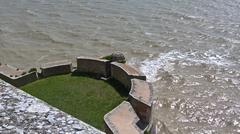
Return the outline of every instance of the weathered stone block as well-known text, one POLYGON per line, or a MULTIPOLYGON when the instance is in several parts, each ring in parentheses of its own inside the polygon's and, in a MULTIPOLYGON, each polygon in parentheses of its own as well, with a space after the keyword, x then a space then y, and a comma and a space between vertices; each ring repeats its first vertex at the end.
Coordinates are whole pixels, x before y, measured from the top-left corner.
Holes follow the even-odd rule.
POLYGON ((57 61, 55 62, 47 63, 41 66, 43 67, 39 68, 41 69, 41 74, 44 78, 45 77, 53 75, 65 74, 73 72, 72 71, 72 63, 68 61, 57 61))
POLYGON ((19 87, 34 81, 38 79, 37 73, 35 72, 27 73, 23 70, 21 70, 12 66, 5 64, 4 64, 0 66, 0 78, 5 81, 17 87, 19 87))
POLYGON ((132 67, 131 67, 126 64, 119 63, 113 62, 111 64, 111 77, 112 77, 121 82, 126 88, 130 89, 131 87, 131 80, 132 78, 136 78, 144 80, 146 80, 146 76, 142 75, 142 74, 132 67))
POLYGON ((103 59, 88 58, 84 57, 78 57, 77 60, 77 71, 87 73, 91 73, 98 74, 105 77, 109 77, 110 75, 110 61, 103 59))
POLYGON ((38 80, 37 72, 31 72, 33 73, 29 73, 13 79, 13 80, 12 84, 17 87, 18 87, 28 84, 37 80, 38 80))

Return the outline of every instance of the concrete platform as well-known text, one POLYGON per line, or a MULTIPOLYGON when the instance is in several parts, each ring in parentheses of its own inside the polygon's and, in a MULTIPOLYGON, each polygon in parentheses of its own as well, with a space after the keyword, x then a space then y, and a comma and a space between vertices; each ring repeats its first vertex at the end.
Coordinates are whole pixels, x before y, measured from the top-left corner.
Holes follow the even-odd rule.
POLYGON ((126 101, 123 101, 120 105, 115 108, 110 112, 104 116, 104 120, 105 122, 106 128, 105 132, 108 134, 112 133, 113 134, 142 134, 143 132, 137 125, 139 121, 139 119, 132 107, 130 103, 126 101))

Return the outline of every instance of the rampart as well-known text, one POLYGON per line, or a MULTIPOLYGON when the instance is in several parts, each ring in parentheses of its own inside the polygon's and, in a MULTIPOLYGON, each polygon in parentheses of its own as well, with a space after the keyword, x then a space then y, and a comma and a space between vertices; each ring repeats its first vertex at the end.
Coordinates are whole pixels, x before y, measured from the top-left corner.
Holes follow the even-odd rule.
MULTIPOLYGON (((118 63, 103 59, 77 57, 77 72, 89 73, 99 75, 103 77, 116 79, 126 87, 129 91, 129 96, 127 100, 122 103, 116 108, 111 111, 104 116, 105 130, 106 134, 133 134, 144 133, 148 126, 151 120, 152 98, 152 89, 150 83, 146 83, 146 76, 145 76, 132 67, 126 64, 118 63)), ((72 63, 67 61, 58 61, 45 64, 41 66, 39 76, 43 76, 38 78, 37 72, 28 73, 15 78, 10 77, 2 72, 0 67, 0 78, 18 87, 24 85, 41 78, 50 76, 55 75, 71 73, 73 71, 72 67, 72 63)))

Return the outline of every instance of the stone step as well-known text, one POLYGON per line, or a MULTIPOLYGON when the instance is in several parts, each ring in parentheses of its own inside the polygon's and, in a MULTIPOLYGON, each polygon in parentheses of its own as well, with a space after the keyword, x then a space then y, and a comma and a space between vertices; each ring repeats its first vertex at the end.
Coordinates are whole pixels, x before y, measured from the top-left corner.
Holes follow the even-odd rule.
POLYGON ((105 132, 108 134, 143 134, 143 130, 141 126, 142 124, 140 121, 140 120, 129 102, 125 101, 123 101, 120 105, 115 108, 104 116, 105 126, 105 132))

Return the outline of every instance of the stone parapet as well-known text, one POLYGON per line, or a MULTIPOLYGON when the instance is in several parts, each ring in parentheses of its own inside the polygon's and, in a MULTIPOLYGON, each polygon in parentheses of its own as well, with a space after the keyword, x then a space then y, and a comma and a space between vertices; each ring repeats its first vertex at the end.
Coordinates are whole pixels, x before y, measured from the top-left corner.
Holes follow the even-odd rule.
POLYGON ((126 64, 119 63, 113 62, 111 64, 111 77, 112 77, 117 80, 121 82, 127 89, 130 89, 131 87, 131 80, 132 78, 136 78, 144 80, 146 80, 146 76, 145 76, 132 67, 126 64))
POLYGON ((16 78, 13 78, 12 80, 12 84, 17 87, 20 87, 27 84, 35 81, 38 80, 37 72, 31 72, 33 73, 29 73, 16 78))
POLYGON ((72 63, 65 60, 63 61, 59 61, 47 63, 42 65, 40 69, 41 69, 41 75, 44 77, 55 75, 63 74, 67 74, 72 72, 72 63))
POLYGON ((153 96, 152 90, 150 86, 146 81, 137 79, 132 79, 131 82, 131 89, 129 93, 129 101, 135 110, 137 114, 141 120, 142 121, 148 124, 150 122, 152 102, 152 94, 153 96))
POLYGON ((109 77, 110 75, 110 61, 103 59, 99 59, 83 57, 78 57, 77 60, 77 70, 78 72, 89 73, 97 74, 105 77, 109 77))
POLYGON ((0 78, 5 81, 17 87, 19 87, 32 82, 37 80, 38 78, 37 73, 35 72, 28 73, 24 71, 6 64, 5 65, 1 65, 0 68, 0 78))

